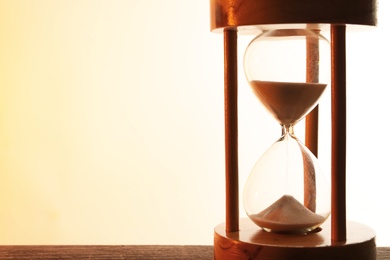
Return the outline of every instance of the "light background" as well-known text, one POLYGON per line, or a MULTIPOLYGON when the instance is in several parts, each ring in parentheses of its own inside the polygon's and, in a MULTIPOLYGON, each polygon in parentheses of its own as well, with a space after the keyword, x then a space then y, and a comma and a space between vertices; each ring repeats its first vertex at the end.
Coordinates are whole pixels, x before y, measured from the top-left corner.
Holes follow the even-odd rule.
MULTIPOLYGON (((222 35, 209 32, 209 0, 80 0, 33 0, 0 0, 0 244, 213 244, 213 227, 224 220, 223 53, 222 35)), ((348 218, 368 225, 376 229, 378 246, 390 246, 389 169, 388 113, 390 106, 387 92, 390 54, 389 21, 390 1, 379 0, 378 10, 379 24, 376 29, 348 34, 347 39, 348 93, 347 194, 348 218)), ((280 136, 279 127, 260 106, 247 85, 240 65, 239 72, 239 118, 240 190, 255 160, 280 136)), ((329 112, 329 92, 321 102, 320 159, 325 171, 329 172, 329 112)), ((239 62, 251 37, 239 37, 239 62)), ((303 136, 298 124, 298 136, 303 136)))

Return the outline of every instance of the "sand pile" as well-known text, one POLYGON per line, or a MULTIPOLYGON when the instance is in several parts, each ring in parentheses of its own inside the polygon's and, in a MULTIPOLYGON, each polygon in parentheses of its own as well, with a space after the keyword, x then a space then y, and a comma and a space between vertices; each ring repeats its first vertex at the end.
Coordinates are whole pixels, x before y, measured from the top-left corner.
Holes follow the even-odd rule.
POLYGON ((325 218, 322 216, 312 212, 292 196, 288 195, 284 195, 270 206, 257 214, 250 215, 250 218, 259 226, 267 230, 275 232, 301 232, 318 226, 324 222, 325 218))

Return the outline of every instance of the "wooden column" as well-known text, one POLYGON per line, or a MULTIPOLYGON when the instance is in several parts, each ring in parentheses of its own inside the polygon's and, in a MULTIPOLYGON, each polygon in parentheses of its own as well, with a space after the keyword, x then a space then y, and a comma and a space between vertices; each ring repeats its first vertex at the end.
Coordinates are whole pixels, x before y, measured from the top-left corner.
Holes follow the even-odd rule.
POLYGON ((318 133, 319 107, 318 105, 306 116, 305 125, 305 145, 317 158, 318 156, 318 133))
MULTIPOLYGON (((304 165, 304 205, 313 212, 316 212, 316 204, 317 192, 316 175, 315 177, 313 162, 307 157, 305 153, 302 153, 304 165)), ((307 37, 306 44, 306 82, 311 83, 319 83, 319 39, 314 37, 307 37)), ((315 157, 318 157, 318 121, 319 107, 318 105, 305 117, 305 146, 312 152, 315 157)), ((313 30, 314 33, 319 34, 319 30, 313 30)))
POLYGON ((345 30, 345 25, 331 25, 331 58, 332 70, 331 74, 332 80, 331 92, 332 120, 332 139, 331 150, 332 154, 331 161, 331 171, 332 185, 331 200, 332 204, 331 209, 331 221, 332 241, 337 242, 346 241, 346 53, 345 30))
POLYGON ((225 149, 226 193, 226 232, 239 231, 239 199, 238 176, 238 157, 237 104, 237 30, 230 28, 228 29, 224 29, 224 85, 225 127, 225 149))
MULTIPOLYGON (((319 83, 319 40, 312 38, 308 38, 307 42, 306 51, 306 55, 307 59, 306 64, 306 82, 315 83, 319 83)), ((318 105, 306 116, 305 123, 305 146, 318 158, 318 119, 319 107, 318 105)), ((319 30, 312 30, 315 32, 319 34, 319 30)))

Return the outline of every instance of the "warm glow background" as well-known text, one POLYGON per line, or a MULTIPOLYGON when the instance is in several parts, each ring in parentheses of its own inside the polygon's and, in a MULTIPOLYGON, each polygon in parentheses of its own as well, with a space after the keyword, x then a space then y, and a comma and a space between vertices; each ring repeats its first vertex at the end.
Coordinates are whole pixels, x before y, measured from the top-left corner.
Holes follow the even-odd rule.
MULTIPOLYGON (((0 244, 213 244, 213 227, 224 220, 223 53, 222 35, 209 33, 209 0, 56 0, 0 0, 0 244)), ((387 94, 390 53, 389 21, 390 1, 379 0, 379 26, 372 30, 349 34, 347 39, 348 61, 348 218, 371 226, 377 233, 377 245, 390 246, 389 167, 388 113, 390 106, 387 94)), ((247 85, 241 67, 239 73, 240 189, 256 159, 280 136, 278 126, 258 104, 247 85)), ((329 113, 322 112, 320 158, 325 170, 329 170, 329 113)), ((239 62, 251 37, 244 36, 239 38, 239 62)), ((323 99, 323 112, 329 105, 329 95, 323 99)))

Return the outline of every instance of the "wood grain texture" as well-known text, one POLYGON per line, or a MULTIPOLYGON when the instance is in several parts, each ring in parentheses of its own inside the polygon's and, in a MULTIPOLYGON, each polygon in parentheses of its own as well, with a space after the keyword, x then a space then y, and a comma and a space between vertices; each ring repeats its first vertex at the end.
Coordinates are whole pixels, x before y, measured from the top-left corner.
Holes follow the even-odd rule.
MULTIPOLYGON (((315 176, 313 164, 310 157, 306 157, 302 149, 302 154, 304 170, 304 205, 313 212, 316 212, 317 185, 316 176, 315 176)), ((319 37, 306 37, 306 82, 315 83, 319 83, 319 37)), ((312 152, 315 157, 318 157, 318 110, 319 112, 318 105, 305 117, 305 146, 312 152)), ((318 36, 319 36, 319 31, 312 31, 318 36)))
POLYGON ((335 241, 344 241, 346 238, 346 137, 347 133, 346 118, 346 35, 346 27, 343 25, 331 25, 331 64, 332 68, 331 73, 331 134, 332 138, 331 143, 331 195, 332 239, 335 241))
POLYGON ((226 232, 224 229, 224 223, 222 223, 215 228, 214 239, 214 251, 216 260, 223 259, 231 259, 240 260, 249 259, 274 260, 272 259, 285 260, 295 259, 304 260, 327 260, 331 259, 346 260, 354 259, 365 260, 376 260, 375 232, 372 229, 364 225, 353 222, 348 222, 347 242, 336 242, 331 239, 331 229, 329 221, 323 224, 321 232, 314 232, 307 234, 283 234, 271 233, 263 231, 247 218, 240 219, 240 232, 226 232))
POLYGON ((376 12, 377 5, 375 0, 310 0, 312 1, 303 0, 210 0, 210 15, 211 13, 210 24, 211 30, 216 30, 231 27, 238 27, 244 30, 249 30, 253 27, 258 27, 261 29, 269 29, 269 25, 280 24, 284 24, 296 27, 299 24, 307 25, 336 24, 371 25, 376 25, 377 21, 376 12))
POLYGON ((237 95, 238 91, 237 68, 237 30, 226 30, 224 32, 224 102, 225 124, 225 169, 226 191, 226 229, 230 231, 235 231, 239 230, 239 193, 238 160, 238 120, 237 95))
MULTIPOLYGON (((164 259, 175 260, 213 260, 213 246, 201 246, 191 245, 187 246, 175 245, 117 245, 110 246, 106 245, 70 245, 62 246, 58 245, 54 246, 50 245, 39 245, 33 246, 16 245, 12 246, 0 246, 0 260, 11 259, 21 259, 19 260, 29 259, 33 260, 38 259, 88 259, 106 259, 121 260, 126 259, 131 260, 136 259, 140 260, 147 259, 151 260, 155 259, 166 260, 164 259)), ((377 260, 390 260, 390 247, 379 247, 377 250, 377 260)))
POLYGON ((173 260, 176 259, 187 260, 191 259, 208 260, 213 259, 213 246, 185 246, 143 245, 125 246, 115 245, 111 246, 107 245, 102 245, 98 246, 92 245, 85 245, 51 246, 20 246, 0 246, 0 259, 21 259, 19 260, 29 259, 33 260, 38 259, 46 260, 65 259, 108 259, 117 260, 121 259, 136 260, 144 259, 155 260, 169 259, 173 260))

